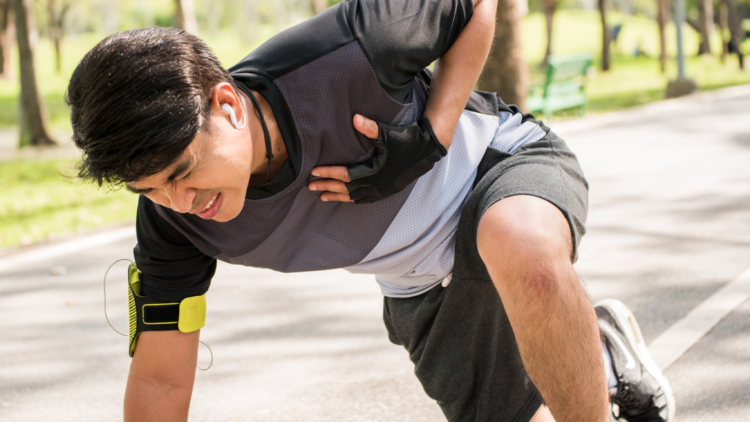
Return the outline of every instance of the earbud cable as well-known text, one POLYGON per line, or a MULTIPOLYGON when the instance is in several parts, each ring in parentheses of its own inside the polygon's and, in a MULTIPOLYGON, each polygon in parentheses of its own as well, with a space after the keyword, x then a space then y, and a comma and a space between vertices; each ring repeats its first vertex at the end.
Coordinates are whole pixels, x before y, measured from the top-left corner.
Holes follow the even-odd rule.
POLYGON ((268 165, 267 182, 270 182, 271 178, 271 161, 274 157, 272 150, 270 137, 264 117, 262 111, 256 98, 250 89, 241 89, 248 94, 254 106, 258 112, 260 119, 264 135, 265 140, 266 152, 266 157, 268 161, 268 165))
POLYGON ((104 298, 104 310, 105 318, 107 322, 112 329, 119 334, 123 336, 129 336, 126 334, 122 333, 115 328, 111 323, 108 318, 107 311, 107 305, 106 284, 106 280, 108 273, 113 266, 119 262, 123 261, 127 261, 132 263, 133 261, 129 259, 119 259, 112 263, 107 270, 105 274, 103 282, 104 298))

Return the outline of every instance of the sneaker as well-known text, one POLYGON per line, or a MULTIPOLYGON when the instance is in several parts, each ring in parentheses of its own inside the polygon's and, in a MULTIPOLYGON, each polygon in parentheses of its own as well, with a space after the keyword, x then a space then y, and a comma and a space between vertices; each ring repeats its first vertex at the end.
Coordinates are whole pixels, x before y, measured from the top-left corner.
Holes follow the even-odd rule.
POLYGON ((612 415, 617 419, 630 422, 673 421, 675 412, 675 400, 669 383, 648 352, 638 324, 630 310, 620 301, 613 299, 604 299, 595 305, 600 330, 610 353, 614 372, 618 380, 618 387, 610 389, 610 400, 618 409, 616 416, 613 405, 612 415))

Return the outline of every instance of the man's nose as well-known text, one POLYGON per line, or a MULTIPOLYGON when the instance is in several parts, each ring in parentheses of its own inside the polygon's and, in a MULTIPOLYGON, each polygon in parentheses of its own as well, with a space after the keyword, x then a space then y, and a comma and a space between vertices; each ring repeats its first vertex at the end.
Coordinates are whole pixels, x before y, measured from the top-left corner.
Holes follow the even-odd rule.
POLYGON ((193 201, 196 195, 196 189, 191 188, 181 189, 178 188, 168 194, 168 196, 171 205, 170 208, 180 213, 186 213, 190 211, 193 205, 193 201))

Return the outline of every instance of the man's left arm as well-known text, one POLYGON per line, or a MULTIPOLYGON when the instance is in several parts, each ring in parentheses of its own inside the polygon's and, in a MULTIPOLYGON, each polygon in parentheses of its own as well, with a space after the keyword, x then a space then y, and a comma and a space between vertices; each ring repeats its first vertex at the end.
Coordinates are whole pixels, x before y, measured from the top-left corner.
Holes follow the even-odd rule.
MULTIPOLYGON (((431 125, 432 135, 445 149, 449 148, 459 119, 488 56, 494 34, 497 0, 474 0, 474 11, 471 18, 458 36, 453 44, 436 62, 424 115, 431 125)), ((348 168, 343 166, 324 166, 313 169, 313 176, 329 178, 310 182, 309 189, 323 192, 320 197, 322 201, 333 201, 352 202, 346 184, 350 180, 348 168)), ((360 115, 355 115, 352 120, 356 130, 371 139, 378 139, 380 134, 378 123, 360 115)))
POLYGON ((475 0, 474 5, 474 14, 451 48, 436 62, 429 95, 424 114, 430 120, 434 132, 440 142, 446 149, 450 147, 455 129, 461 114, 478 79, 489 53, 494 34, 497 5, 497 0, 475 0))

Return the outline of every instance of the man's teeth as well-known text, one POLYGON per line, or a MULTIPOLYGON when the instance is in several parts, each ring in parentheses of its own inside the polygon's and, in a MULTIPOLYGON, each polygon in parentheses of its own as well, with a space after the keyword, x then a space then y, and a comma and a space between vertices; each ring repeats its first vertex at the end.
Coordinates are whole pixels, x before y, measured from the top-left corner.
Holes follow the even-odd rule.
POLYGON ((202 212, 207 210, 208 209, 209 209, 216 199, 218 195, 218 194, 211 199, 211 200, 203 210, 202 212))

